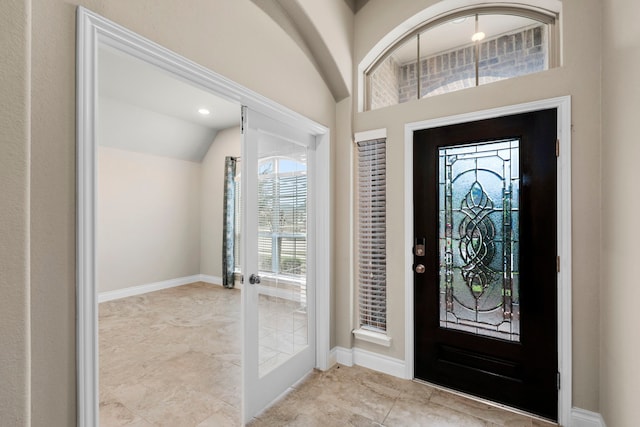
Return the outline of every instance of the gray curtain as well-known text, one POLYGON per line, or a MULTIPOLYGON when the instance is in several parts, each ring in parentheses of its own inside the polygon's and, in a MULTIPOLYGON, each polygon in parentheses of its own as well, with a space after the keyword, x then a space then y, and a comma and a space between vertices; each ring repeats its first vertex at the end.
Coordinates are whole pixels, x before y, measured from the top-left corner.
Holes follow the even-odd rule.
POLYGON ((235 240, 235 218, 236 212, 235 199, 235 182, 237 159, 236 157, 227 156, 225 159, 224 192, 223 227, 223 286, 227 288, 234 288, 235 252, 234 248, 235 240))

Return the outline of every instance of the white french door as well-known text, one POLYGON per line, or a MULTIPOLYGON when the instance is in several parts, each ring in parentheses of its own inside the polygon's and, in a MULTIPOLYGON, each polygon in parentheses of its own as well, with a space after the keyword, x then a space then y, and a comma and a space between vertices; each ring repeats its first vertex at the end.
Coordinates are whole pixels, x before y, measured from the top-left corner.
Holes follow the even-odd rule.
POLYGON ((241 249, 244 282, 242 290, 243 314, 243 421, 248 421, 315 366, 315 265, 313 209, 315 136, 243 107, 242 176, 242 213, 241 249))

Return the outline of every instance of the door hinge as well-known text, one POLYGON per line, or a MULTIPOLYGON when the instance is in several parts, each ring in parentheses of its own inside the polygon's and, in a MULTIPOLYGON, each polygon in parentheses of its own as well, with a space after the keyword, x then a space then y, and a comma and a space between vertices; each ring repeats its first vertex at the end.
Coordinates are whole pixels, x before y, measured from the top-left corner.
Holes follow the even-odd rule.
POLYGON ((556 141, 556 149, 555 147, 556 153, 556 157, 559 157, 560 153, 560 142, 558 138, 556 141))
POLYGON ((557 256, 556 261, 556 267, 558 274, 560 271, 560 256, 557 256))
POLYGON ((245 133, 246 115, 246 108, 247 107, 243 106, 241 108, 241 134, 243 134, 245 133))
POLYGON ((560 390, 561 388, 561 376, 560 372, 557 372, 557 390, 560 390))

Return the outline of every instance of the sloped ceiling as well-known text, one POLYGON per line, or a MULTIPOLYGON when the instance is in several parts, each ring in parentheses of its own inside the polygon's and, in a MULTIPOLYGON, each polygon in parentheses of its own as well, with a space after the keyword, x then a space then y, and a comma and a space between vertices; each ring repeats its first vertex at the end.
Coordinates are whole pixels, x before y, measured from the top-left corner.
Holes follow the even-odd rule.
POLYGON ((241 118, 240 105, 223 99, 177 78, 152 65, 109 47, 101 46, 99 50, 98 63, 98 105, 97 138, 99 145, 197 162, 203 159, 219 130, 239 125, 241 118), (198 108, 207 108, 212 112, 206 117, 198 113, 198 108))

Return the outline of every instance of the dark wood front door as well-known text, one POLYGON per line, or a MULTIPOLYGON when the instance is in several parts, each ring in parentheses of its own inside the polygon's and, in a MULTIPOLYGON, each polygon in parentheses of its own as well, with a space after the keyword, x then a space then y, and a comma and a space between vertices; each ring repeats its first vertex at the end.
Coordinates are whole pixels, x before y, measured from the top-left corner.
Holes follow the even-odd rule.
POLYGON ((415 377, 524 410, 557 421, 558 390, 557 385, 557 214, 556 110, 552 109, 416 131, 414 135, 414 257, 415 377))

